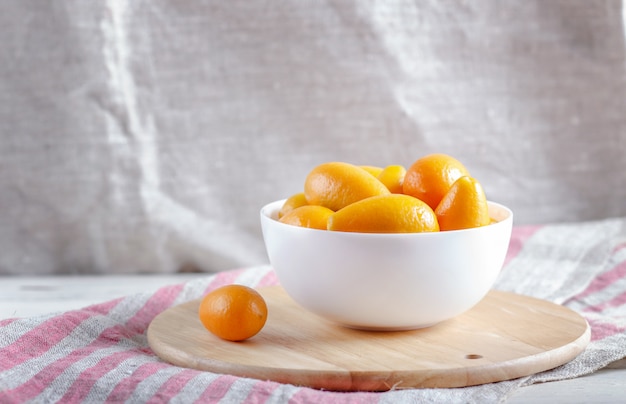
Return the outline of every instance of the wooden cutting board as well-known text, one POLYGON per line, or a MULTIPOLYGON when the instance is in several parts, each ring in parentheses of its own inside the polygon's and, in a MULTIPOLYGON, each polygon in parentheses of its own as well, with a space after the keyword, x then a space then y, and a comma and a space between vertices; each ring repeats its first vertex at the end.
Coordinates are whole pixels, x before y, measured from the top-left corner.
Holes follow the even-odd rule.
POLYGON ((345 391, 384 391, 394 388, 461 387, 512 379, 554 368, 571 360, 584 350, 590 339, 590 329, 584 318, 567 308, 542 300, 500 291, 492 291, 476 306, 462 315, 432 327, 412 331, 384 332, 354 330, 331 323, 301 308, 278 286, 257 289, 266 299, 269 313, 266 325, 259 334, 244 342, 230 342, 219 339, 204 329, 197 316, 199 299, 170 308, 154 318, 147 331, 148 344, 160 358, 177 366, 330 390, 345 391))

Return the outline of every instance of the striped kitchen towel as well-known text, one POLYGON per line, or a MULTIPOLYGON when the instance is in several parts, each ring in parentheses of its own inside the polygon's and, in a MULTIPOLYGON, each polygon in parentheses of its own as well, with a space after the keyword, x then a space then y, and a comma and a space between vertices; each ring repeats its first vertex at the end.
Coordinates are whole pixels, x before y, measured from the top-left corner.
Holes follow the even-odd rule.
POLYGON ((307 402, 386 403, 428 401, 457 403, 502 401, 517 388, 534 383, 575 377, 590 373, 626 356, 626 219, 609 219, 602 221, 514 228, 508 256, 496 288, 550 300, 574 309, 587 319, 592 329, 591 342, 585 351, 571 362, 550 371, 510 381, 457 389, 406 389, 378 393, 368 392, 343 393, 324 391, 261 380, 256 380, 177 367, 160 360, 150 349, 146 339, 146 329, 153 318, 167 308, 201 296, 205 293, 224 284, 239 283, 256 287, 277 284, 278 280, 270 267, 262 266, 219 273, 181 284, 164 287, 153 293, 138 294, 65 313, 19 319, 10 319, 0 322, 0 403, 23 402, 131 402, 252 402, 256 403, 307 402))

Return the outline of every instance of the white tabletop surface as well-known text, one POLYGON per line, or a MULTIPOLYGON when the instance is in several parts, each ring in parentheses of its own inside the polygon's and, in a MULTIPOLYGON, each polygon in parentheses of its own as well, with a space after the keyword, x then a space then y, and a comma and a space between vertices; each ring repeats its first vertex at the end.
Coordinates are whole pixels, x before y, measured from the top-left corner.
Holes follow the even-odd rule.
MULTIPOLYGON (((83 276, 29 277, 0 277, 0 319, 16 317, 26 317, 81 308, 91 304, 103 302, 131 294, 153 291, 163 286, 185 282, 204 275, 200 274, 177 274, 173 275, 83 276)), ((590 375, 570 380, 538 384, 522 388, 513 394, 507 403, 626 403, 626 358, 590 375)))

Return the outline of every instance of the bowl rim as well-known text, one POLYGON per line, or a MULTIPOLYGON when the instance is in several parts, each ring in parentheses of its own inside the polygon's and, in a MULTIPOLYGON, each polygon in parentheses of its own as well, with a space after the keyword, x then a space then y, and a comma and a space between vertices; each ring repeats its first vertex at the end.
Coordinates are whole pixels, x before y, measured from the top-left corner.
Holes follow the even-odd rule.
POLYGON ((356 232, 333 231, 296 226, 284 223, 278 221, 277 216, 278 211, 287 198, 285 198, 266 203, 260 210, 260 215, 263 220, 267 220, 280 227, 292 229, 299 229, 295 231, 319 233, 326 233, 346 235, 365 237, 379 237, 383 236, 387 238, 412 237, 442 237, 442 235, 459 234, 472 232, 483 231, 488 228, 492 229, 507 226, 512 226, 514 214, 512 210, 506 206, 500 203, 488 200, 489 209, 496 209, 503 213, 504 218, 488 225, 484 226, 465 229, 430 232, 380 233, 356 232))

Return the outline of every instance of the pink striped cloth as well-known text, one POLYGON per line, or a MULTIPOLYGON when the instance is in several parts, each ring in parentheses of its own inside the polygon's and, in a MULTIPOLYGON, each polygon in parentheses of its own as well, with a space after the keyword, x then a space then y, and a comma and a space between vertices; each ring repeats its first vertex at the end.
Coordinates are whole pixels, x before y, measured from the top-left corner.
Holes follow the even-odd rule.
POLYGON ((570 307, 586 317, 592 328, 592 341, 586 350, 573 361, 556 369, 516 380, 459 389, 412 389, 375 393, 369 392, 343 393, 324 391, 260 380, 255 380, 176 367, 162 361, 149 349, 145 333, 150 321, 163 310, 202 295, 219 286, 235 282, 257 287, 276 284, 277 280, 271 268, 264 266, 225 272, 162 288, 154 293, 134 295, 65 313, 21 319, 10 319, 0 322, 0 402, 173 402, 252 402, 256 403, 307 402, 391 403, 400 401, 491 402, 503 400, 517 388, 534 383, 575 377, 590 373, 616 360, 626 357, 626 219, 610 219, 594 222, 514 228, 508 256, 496 288, 547 299, 570 307))

